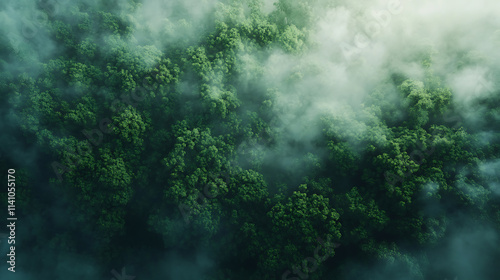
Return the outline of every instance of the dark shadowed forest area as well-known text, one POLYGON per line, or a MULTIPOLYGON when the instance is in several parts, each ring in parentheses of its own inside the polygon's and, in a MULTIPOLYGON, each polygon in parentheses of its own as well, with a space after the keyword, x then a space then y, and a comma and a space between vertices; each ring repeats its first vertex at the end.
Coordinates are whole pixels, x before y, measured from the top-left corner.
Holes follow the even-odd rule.
POLYGON ((0 166, 1 178, 0 275, 1 280, 234 280, 500 280, 500 2, 491 0, 466 1, 352 0, 0 0, 0 166))

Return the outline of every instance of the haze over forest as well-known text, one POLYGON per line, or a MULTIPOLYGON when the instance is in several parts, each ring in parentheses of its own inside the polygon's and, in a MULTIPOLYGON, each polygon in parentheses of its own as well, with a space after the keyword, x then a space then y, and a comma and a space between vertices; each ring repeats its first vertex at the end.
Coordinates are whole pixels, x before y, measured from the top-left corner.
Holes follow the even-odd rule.
MULTIPOLYGON (((1 0, 0 11, 0 172, 16 169, 16 273, 9 272, 7 229, 0 230, 0 280, 112 279, 119 280, 333 279, 412 280, 495 280, 500 274, 500 35, 500 2, 491 0, 373 0, 186 0, 1 0)), ((1 209, 8 209, 8 187, 0 189, 1 209)))

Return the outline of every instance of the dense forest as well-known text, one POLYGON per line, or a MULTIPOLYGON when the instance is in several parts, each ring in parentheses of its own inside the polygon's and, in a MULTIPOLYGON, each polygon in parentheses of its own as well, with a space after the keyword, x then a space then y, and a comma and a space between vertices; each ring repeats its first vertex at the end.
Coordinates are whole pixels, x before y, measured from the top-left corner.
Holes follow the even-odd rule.
MULTIPOLYGON (((0 169, 6 184, 7 170, 16 169, 16 273, 9 271, 7 229, 2 225, 0 279, 8 279, 218 280, 419 279, 494 280, 500 276, 500 54, 500 3, 492 1, 328 0, 76 0, 2 0, 0 6, 0 169)), ((8 192, 5 184, 0 193, 4 223, 7 216, 8 192)))

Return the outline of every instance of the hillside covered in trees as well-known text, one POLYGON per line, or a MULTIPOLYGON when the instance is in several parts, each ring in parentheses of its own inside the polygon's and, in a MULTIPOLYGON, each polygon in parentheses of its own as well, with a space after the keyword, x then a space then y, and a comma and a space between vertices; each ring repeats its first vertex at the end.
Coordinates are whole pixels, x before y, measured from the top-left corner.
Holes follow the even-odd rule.
MULTIPOLYGON (((8 169, 16 169, 16 273, 7 270, 8 242, 1 242, 0 279, 38 280, 55 279, 175 280, 367 279, 382 280, 464 279, 491 280, 500 276, 500 36, 499 3, 492 1, 471 1, 217 0, 184 1, 178 0, 20 0, 0 2, 0 169, 5 179, 8 169)), ((8 208, 7 185, 0 190, 2 212, 8 208)))

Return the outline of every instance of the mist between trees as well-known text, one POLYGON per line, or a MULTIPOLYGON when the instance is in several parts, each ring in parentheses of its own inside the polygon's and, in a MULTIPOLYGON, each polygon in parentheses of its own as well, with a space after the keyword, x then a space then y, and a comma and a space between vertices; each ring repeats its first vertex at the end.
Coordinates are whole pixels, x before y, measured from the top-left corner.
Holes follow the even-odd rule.
MULTIPOLYGON (((497 279, 500 254, 500 131, 499 91, 500 3, 490 0, 471 1, 323 0, 203 0, 199 1, 135 0, 22 0, 0 2, 0 165, 4 170, 16 168, 17 241, 16 274, 8 272, 5 262, 0 265, 0 279, 205 279, 376 279, 497 279)), ((7 207, 6 188, 0 192, 3 207, 7 207)), ((7 243, 1 242, 0 252, 7 252, 7 243)))

